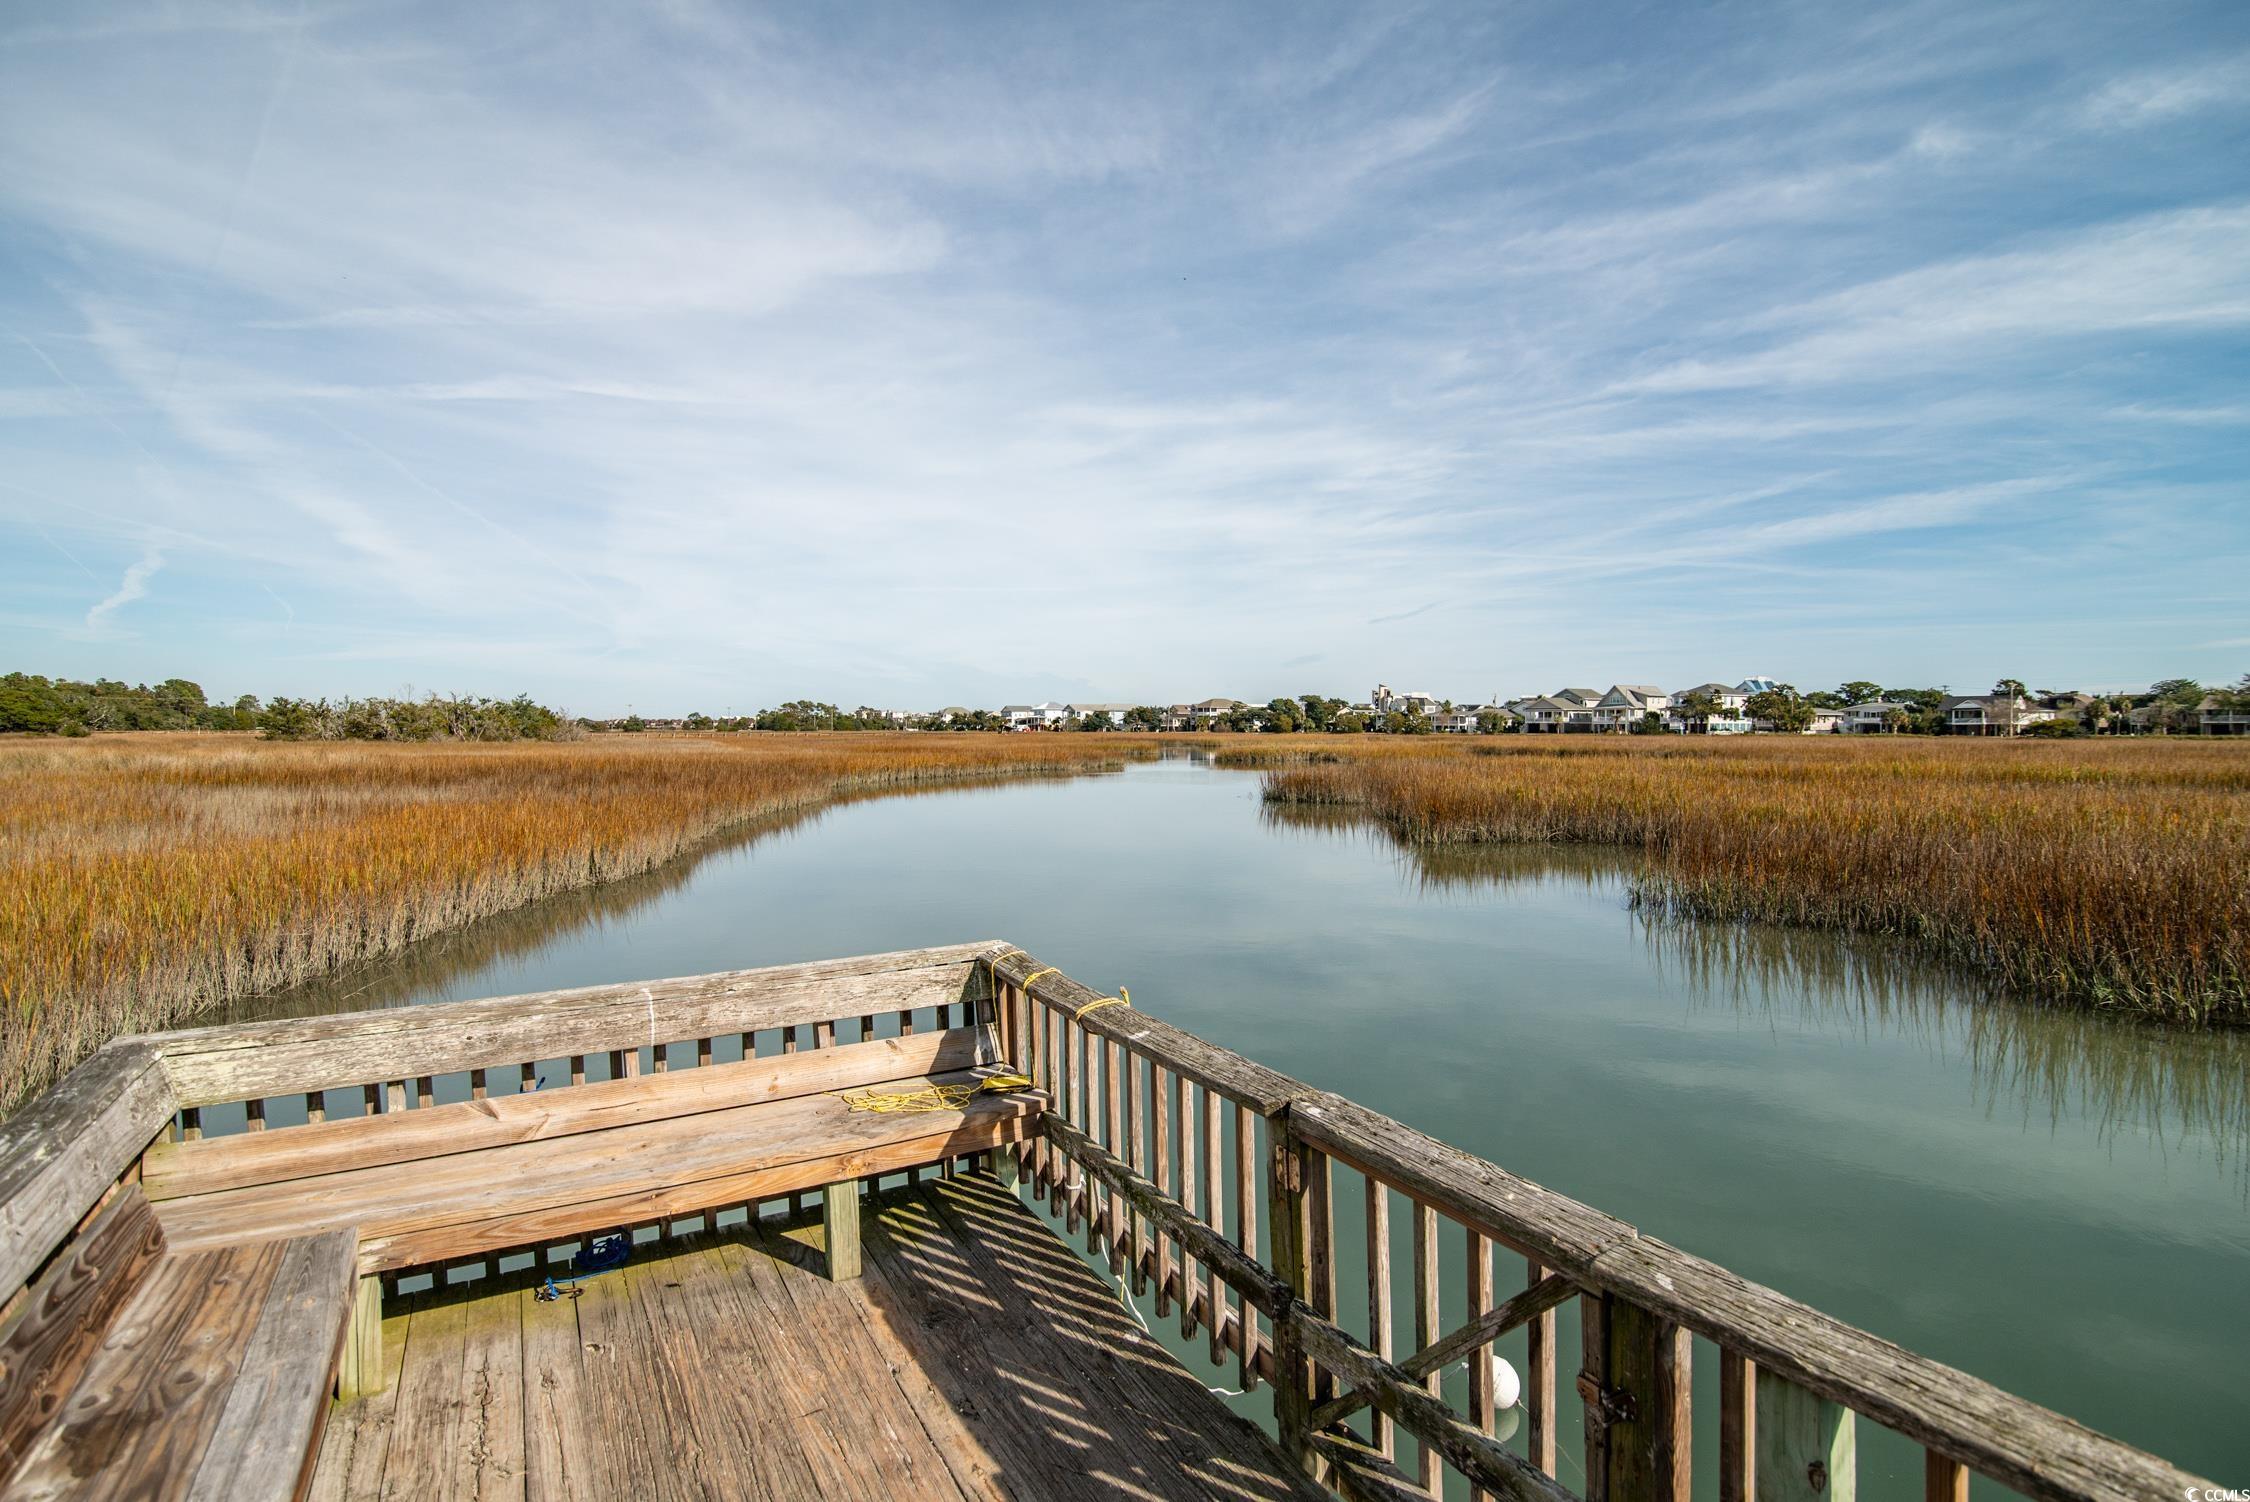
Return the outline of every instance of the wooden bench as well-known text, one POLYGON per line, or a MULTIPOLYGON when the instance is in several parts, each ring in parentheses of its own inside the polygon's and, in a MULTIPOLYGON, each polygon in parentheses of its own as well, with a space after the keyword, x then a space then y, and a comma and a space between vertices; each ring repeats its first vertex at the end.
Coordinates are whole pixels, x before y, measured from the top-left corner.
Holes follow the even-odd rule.
POLYGON ((1017 1143, 1034 1133, 1046 1096, 1032 1091, 979 1091, 960 1108, 902 1112, 855 1110, 844 1096, 863 1090, 908 1091, 938 1084, 978 1086, 1002 1071, 976 1064, 977 1033, 959 1028, 672 1072, 151 1147, 142 1164, 142 1183, 174 1248, 195 1251, 339 1232, 355 1241, 359 1315, 345 1361, 346 1394, 380 1387, 379 1275, 473 1256, 544 1245, 809 1190, 824 1190, 832 1276, 857 1276, 859 1180, 1017 1143))
POLYGON ((347 1229, 184 1252, 170 1249, 148 1199, 130 1184, 121 1187, 33 1284, 0 1346, 0 1498, 225 1498, 235 1502, 296 1497, 310 1477, 351 1312, 355 1272, 353 1235, 347 1229))

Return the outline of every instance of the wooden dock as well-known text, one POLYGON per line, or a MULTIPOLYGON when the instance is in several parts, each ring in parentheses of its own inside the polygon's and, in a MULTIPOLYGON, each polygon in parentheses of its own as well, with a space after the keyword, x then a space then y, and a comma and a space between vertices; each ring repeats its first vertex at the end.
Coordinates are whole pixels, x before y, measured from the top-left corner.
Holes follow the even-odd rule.
POLYGON ((0 1129, 0 1500, 561 1497, 1474 1498, 1543 1502, 1690 1502, 1695 1405, 1715 1407, 1719 1502, 1855 1502, 1863 1422, 1922 1447, 1924 1502, 1965 1502, 1974 1475, 2043 1502, 2144 1502, 2210 1486, 2168 1463, 1739 1277, 1603 1213, 1084 987, 1008 943, 988 942, 787 967, 117 1039, 0 1129), (1488 1349, 1505 1336, 1525 1342, 1521 1433, 1501 1428, 1488 1349), (1123 1291, 1206 1353, 1193 1374, 1143 1330, 1123 1291), (1717 1349, 1717 1393, 1693 1390, 1696 1343, 1717 1349), (1341 1204, 1358 1206, 1365 1255, 1337 1245, 1341 1204), (1564 1356, 1556 1313, 1575 1305, 1580 1341, 1564 1356))
POLYGON ((1326 1496, 1290 1469, 1262 1433, 1233 1414, 1134 1324, 1115 1294, 1016 1199, 980 1174, 894 1192, 867 1207, 865 1276, 840 1283, 825 1278, 817 1223, 762 1229, 745 1224, 669 1242, 581 1285, 579 1297, 540 1301, 535 1277, 483 1281, 394 1301, 385 1319, 386 1382, 381 1392, 336 1410, 322 1450, 312 1495, 337 1502, 395 1498, 897 1498, 1226 1498, 1262 1502, 1326 1496))

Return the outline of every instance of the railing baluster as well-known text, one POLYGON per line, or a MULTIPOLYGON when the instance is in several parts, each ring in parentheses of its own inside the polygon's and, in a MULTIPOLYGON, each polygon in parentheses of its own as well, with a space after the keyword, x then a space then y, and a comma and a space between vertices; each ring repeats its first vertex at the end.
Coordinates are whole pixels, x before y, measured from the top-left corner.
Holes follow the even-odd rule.
POLYGON ((363 1085, 362 1090, 363 1115, 370 1116, 378 1114, 383 1109, 383 1099, 380 1085, 371 1083, 363 1085))
MULTIPOLYGON (((1185 1075, 1174 1074, 1174 1095, 1170 1105, 1173 1132, 1179 1163, 1179 1179, 1176 1193, 1166 1186, 1179 1204, 1193 1211, 1196 1184, 1195 1123, 1191 1100, 1193 1084, 1185 1075)), ((1182 1339, 1190 1339, 1198 1332, 1196 1295, 1200 1268, 1184 1244, 1181 1248, 1179 1298, 1180 1331, 1182 1339)))
MULTIPOLYGON (((1239 1211, 1237 1245, 1254 1262, 1258 1257, 1256 1145, 1256 1117, 1244 1105, 1235 1105, 1237 1194, 1239 1211)), ((1247 1298, 1240 1302, 1239 1385, 1246 1394, 1257 1386, 1257 1356, 1261 1344, 1257 1310, 1247 1298)))
POLYGON ((1580 1391, 1585 1401, 1584 1452, 1585 1502, 1608 1502, 1608 1395, 1610 1381, 1608 1319, 1608 1302, 1603 1295, 1588 1294, 1580 1297, 1580 1315, 1582 1356, 1580 1391))
MULTIPOLYGON (((1206 1086, 1203 1092, 1203 1141, 1202 1145, 1204 1222, 1217 1232, 1225 1232, 1223 1138, 1220 1094, 1206 1086)), ((1207 1311, 1210 1359, 1215 1364, 1223 1361, 1226 1351, 1227 1285, 1215 1264, 1207 1273, 1208 1303, 1207 1311)))
POLYGON ((261 1098, 253 1098, 245 1101, 246 1130, 252 1132, 262 1132, 265 1128, 265 1100, 261 1098))
POLYGON ((486 1073, 484 1069, 479 1068, 470 1070, 471 1099, 486 1099, 486 1073))
MULTIPOLYGON (((1153 1094, 1151 1117, 1154 1140, 1154 1182, 1159 1191, 1168 1196, 1172 1194, 1172 1111, 1170 1102, 1172 1071, 1151 1065, 1153 1094)), ((1170 1315, 1174 1258, 1170 1239, 1160 1227, 1154 1227, 1156 1255, 1156 1311, 1159 1319, 1170 1315)))
POLYGON ((306 1120, 308 1124, 325 1122, 325 1092, 316 1090, 304 1093, 306 1120))
POLYGON ((713 1040, 710 1036, 697 1038, 696 1067, 710 1067, 713 1061, 713 1040))
MULTIPOLYGON (((1465 1232, 1466 1314, 1472 1319, 1488 1311, 1493 1305, 1493 1257, 1491 1241, 1472 1231, 1465 1232)), ((1481 1347, 1469 1355, 1469 1422, 1487 1436, 1495 1432, 1496 1408, 1491 1348, 1481 1347)), ((1483 1488, 1471 1488, 1471 1502, 1489 1502, 1491 1494, 1483 1488)))
POLYGON ((519 1071, 518 1094, 531 1093, 539 1087, 539 1079, 536 1061, 529 1061, 520 1065, 519 1071))
MULTIPOLYGON (((1370 1348, 1387 1361, 1393 1356, 1392 1305, 1392 1269, 1388 1187, 1372 1175, 1364 1175, 1370 1348)), ((1378 1408, 1371 1407, 1371 1443, 1387 1459, 1395 1456, 1395 1443, 1391 1419, 1378 1408)))
POLYGON ((1926 1451, 1925 1456, 1925 1502, 1969 1502, 1969 1471, 1959 1463, 1935 1451, 1926 1451))
POLYGON ((414 1106, 425 1110, 434 1103, 434 1082, 431 1076, 416 1076, 414 1106))
MULTIPOLYGON (((1414 1336, 1417 1349, 1426 1349, 1443 1335, 1439 1272, 1438 1217, 1433 1207, 1413 1200, 1412 1269, 1414 1300, 1414 1336)), ((1442 1475, 1437 1450, 1426 1441, 1418 1441, 1416 1481, 1433 1498, 1442 1496, 1442 1475)), ((1424 1379, 1425 1388, 1434 1395, 1442 1393, 1442 1372, 1432 1372, 1424 1379)))
MULTIPOLYGON (((1556 1318, 1550 1309, 1535 1317, 1527 1327, 1527 1370, 1524 1376, 1524 1401, 1527 1411, 1527 1452, 1532 1464, 1551 1477, 1556 1474, 1557 1446, 1555 1396, 1556 1362, 1556 1318)), ((1548 1270, 1536 1262, 1527 1262, 1527 1287, 1538 1283, 1548 1270)))
POLYGON ((385 1111, 392 1113, 402 1112, 407 1109, 408 1098, 405 1081, 401 1080, 396 1082, 385 1082, 385 1111))
MULTIPOLYGON (((1306 1150, 1306 1196, 1308 1220, 1306 1300, 1323 1316, 1333 1320, 1339 1310, 1334 1249, 1333 1167, 1331 1158, 1316 1149, 1306 1150)), ((1336 1393, 1333 1375, 1316 1370, 1312 1396, 1315 1403, 1331 1399, 1336 1393)))
POLYGON ((570 1083, 574 1086, 583 1085, 585 1081, 585 1056, 581 1054, 574 1054, 569 1057, 570 1077, 570 1083))
POLYGON ((1755 1475, 1756 1417, 1751 1365, 1746 1356, 1723 1347, 1719 1351, 1720 1406, 1719 1419, 1719 1502, 1754 1502, 1755 1475))
MULTIPOLYGON (((1127 1051, 1122 1043, 1111 1041, 1107 1048, 1107 1067, 1105 1071, 1105 1099, 1108 1139, 1105 1144, 1112 1153, 1122 1157, 1127 1152, 1124 1119, 1126 1088, 1124 1081, 1130 1073, 1127 1051)), ((1112 1193, 1107 1196, 1106 1234, 1109 1247, 1109 1266, 1113 1277, 1122 1275, 1127 1253, 1126 1205, 1122 1197, 1112 1193)))
MULTIPOLYGON (((1064 1102, 1063 1119, 1083 1129, 1082 1108, 1081 1050, 1078 1045, 1079 1028, 1073 1020, 1066 1016, 1061 1019, 1061 1053, 1064 1081, 1064 1102)), ((1075 1235, 1079 1229, 1080 1195, 1084 1174, 1075 1161, 1065 1158, 1058 1167, 1063 1179, 1062 1193, 1066 1234, 1075 1235)))
MULTIPOLYGON (((1078 1126, 1091 1139, 1099 1142, 1103 1118, 1101 1073, 1103 1062, 1102 1041, 1082 1026, 1078 1030, 1078 1126)), ((1089 1255, 1100 1250, 1104 1222, 1099 1184, 1095 1177, 1081 1168, 1078 1173, 1085 1217, 1086 1249, 1089 1255)))
MULTIPOLYGON (((1124 1052, 1123 1109, 1124 1155, 1129 1166, 1137 1173, 1146 1174, 1146 1106, 1142 1088, 1145 1072, 1138 1056, 1128 1047, 1124 1052)), ((1144 1261, 1149 1249, 1144 1220, 1137 1208, 1129 1204, 1127 1210, 1129 1241, 1127 1257, 1132 1290, 1137 1295, 1145 1295, 1148 1287, 1148 1272, 1144 1261)))
POLYGON ((183 1109, 180 1113, 180 1135, 182 1141, 195 1141, 203 1137, 200 1116, 200 1108, 191 1106, 183 1109))

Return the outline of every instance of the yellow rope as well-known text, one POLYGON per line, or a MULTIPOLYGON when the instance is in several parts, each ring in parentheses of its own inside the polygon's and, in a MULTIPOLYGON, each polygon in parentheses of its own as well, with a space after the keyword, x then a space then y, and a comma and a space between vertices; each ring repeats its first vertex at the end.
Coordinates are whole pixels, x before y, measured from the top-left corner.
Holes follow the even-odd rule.
POLYGON ((1057 967, 1047 967, 1032 972, 1021 984, 1019 988, 1028 993, 1032 985, 1042 976, 1061 973, 1057 967))
POLYGON ((999 1093, 1032 1088, 1035 1082, 1022 1074, 1004 1073, 987 1077, 974 1083, 934 1084, 912 1090, 887 1092, 872 1090, 845 1093, 842 1098, 851 1111, 897 1114, 963 1109, 981 1092, 999 1093))
POLYGON ((1073 1020, 1081 1020, 1090 1013, 1105 1007, 1116 1005, 1131 1006, 1129 989, 1121 987, 1119 996, 1100 998, 1084 1005, 1075 1012, 1073 1020))

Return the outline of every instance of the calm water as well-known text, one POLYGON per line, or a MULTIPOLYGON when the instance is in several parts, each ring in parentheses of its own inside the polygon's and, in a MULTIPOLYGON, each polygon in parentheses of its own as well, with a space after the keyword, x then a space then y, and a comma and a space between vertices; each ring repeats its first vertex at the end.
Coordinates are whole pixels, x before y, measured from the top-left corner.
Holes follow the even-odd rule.
MULTIPOLYGON (((2178 1034, 2038 1010, 1981 995, 1945 973, 1815 935, 1645 922, 1625 901, 1626 866, 1589 852, 1505 851, 1423 860, 1352 824, 1277 818, 1260 806, 1257 779, 1178 758, 1092 779, 859 803, 776 829, 679 869, 501 920, 317 990, 265 1000, 261 1012, 426 1001, 628 980, 999 937, 1099 988, 1131 987, 1135 1004, 1297 1077, 1334 1089, 1829 1311, 2235 1486, 2250 1486, 2250 1180, 2244 1168, 2250 1039, 2178 1034)), ((1862 1488, 1869 1497, 1920 1495, 1919 1455, 1861 1426, 1862 1488)), ((1716 1485, 1709 1422, 1696 1445, 1702 1486, 1716 1485)), ((1575 1372, 1576 1333, 1564 1326, 1562 1392, 1575 1372)), ((1348 1306, 1364 1275, 1348 1257, 1339 1270, 1348 1306)), ((1707 1401, 1717 1380, 1706 1356, 1696 1378, 1707 1401)), ((1503 1292, 1522 1267, 1502 1258, 1503 1292)))

